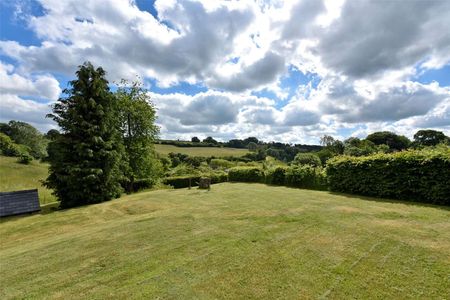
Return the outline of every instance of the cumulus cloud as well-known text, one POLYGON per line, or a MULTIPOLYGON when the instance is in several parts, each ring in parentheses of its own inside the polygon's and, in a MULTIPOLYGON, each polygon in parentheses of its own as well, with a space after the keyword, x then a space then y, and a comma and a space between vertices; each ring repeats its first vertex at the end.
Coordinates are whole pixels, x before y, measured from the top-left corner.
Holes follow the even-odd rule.
POLYGON ((61 92, 58 81, 52 75, 39 75, 28 78, 19 74, 15 73, 14 66, 9 64, 5 64, 0 61, 0 94, 15 94, 25 96, 32 96, 42 98, 46 100, 56 100, 59 96, 61 92))
POLYGON ((19 118, 19 114, 38 125, 37 114, 43 117, 48 110, 48 104, 57 99, 61 91, 58 82, 52 74, 59 73, 72 76, 77 66, 88 60, 107 69, 109 80, 132 79, 137 75, 156 81, 159 87, 175 86, 181 82, 202 85, 208 91, 192 95, 180 93, 150 94, 158 109, 159 122, 165 137, 177 138, 195 134, 201 136, 212 135, 223 139, 253 135, 266 139, 300 142, 315 141, 324 133, 338 135, 343 131, 361 134, 367 130, 381 129, 408 132, 420 127, 449 128, 449 89, 436 83, 426 84, 417 81, 419 71, 442 68, 450 63, 450 3, 446 1, 406 1, 342 0, 253 1, 157 0, 154 5, 157 15, 141 10, 133 0, 80 1, 36 0, 44 7, 40 15, 31 15, 32 10, 20 9, 17 13, 41 42, 33 45, 5 40, 0 40, 0 53, 12 59, 13 63, 0 63, 0 85, 2 100, 2 118, 19 118), (303 82, 287 71, 293 67, 302 72, 305 78, 319 78, 320 82, 303 82), (272 98, 252 96, 274 93, 272 98))
POLYGON ((442 65, 448 62, 450 50, 450 36, 445 28, 450 28, 450 3, 446 1, 423 1, 419 0, 405 1, 384 1, 363 0, 359 1, 346 1, 341 12, 341 17, 334 22, 321 35, 317 50, 325 65, 337 72, 356 78, 371 76, 390 70, 400 69, 426 61, 432 67, 431 61, 435 61, 434 66, 442 65))

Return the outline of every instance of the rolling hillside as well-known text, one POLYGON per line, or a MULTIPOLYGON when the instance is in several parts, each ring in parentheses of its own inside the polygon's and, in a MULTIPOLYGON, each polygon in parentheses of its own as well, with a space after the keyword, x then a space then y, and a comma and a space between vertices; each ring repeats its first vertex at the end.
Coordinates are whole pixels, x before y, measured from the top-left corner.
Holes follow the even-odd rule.
POLYGON ((0 191, 4 192, 9 191, 29 189, 37 188, 39 192, 39 199, 41 204, 51 203, 56 201, 56 198, 51 194, 51 190, 47 189, 42 185, 41 180, 45 180, 48 174, 48 165, 34 160, 29 165, 19 164, 16 157, 12 157, 0 156, 0 191))
POLYGON ((208 156, 206 157, 213 156, 219 157, 226 156, 242 156, 250 152, 246 149, 230 148, 222 147, 224 148, 214 147, 179 147, 172 145, 159 144, 155 144, 155 148, 158 153, 166 155, 170 153, 170 152, 186 154, 192 156, 208 156))

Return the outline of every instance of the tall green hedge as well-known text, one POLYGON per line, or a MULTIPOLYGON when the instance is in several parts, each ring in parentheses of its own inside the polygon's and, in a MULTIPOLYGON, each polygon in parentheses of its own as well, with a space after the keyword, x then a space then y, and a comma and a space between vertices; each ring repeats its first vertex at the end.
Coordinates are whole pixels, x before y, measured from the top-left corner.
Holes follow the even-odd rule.
POLYGON ((234 167, 229 170, 228 176, 230 181, 241 182, 264 182, 264 174, 263 170, 258 167, 234 167))
POLYGON ((321 190, 327 190, 327 182, 326 175, 323 168, 319 167, 315 167, 310 165, 304 165, 302 166, 294 166, 287 169, 285 175, 285 185, 294 187, 310 189, 321 190))
POLYGON ((386 198, 390 198, 438 204, 450 205, 450 147, 445 147, 441 148, 418 151, 411 150, 389 154, 379 154, 363 157, 356 157, 342 156, 333 158, 327 162, 327 175, 330 187, 332 191, 351 193, 386 198))
POLYGON ((168 177, 163 180, 164 184, 172 186, 177 189, 178 188, 184 188, 189 187, 189 179, 191 183, 191 187, 198 186, 198 183, 201 177, 206 177, 211 179, 211 184, 225 182, 229 179, 228 178, 226 173, 214 173, 212 174, 205 174, 201 176, 197 175, 191 176, 184 176, 168 177))

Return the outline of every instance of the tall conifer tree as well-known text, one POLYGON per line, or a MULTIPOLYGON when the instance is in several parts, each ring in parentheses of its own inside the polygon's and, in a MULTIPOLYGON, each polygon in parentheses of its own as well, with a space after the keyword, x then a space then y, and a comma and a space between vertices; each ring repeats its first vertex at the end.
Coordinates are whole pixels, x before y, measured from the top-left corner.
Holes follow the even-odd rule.
POLYGON ((96 69, 88 62, 80 66, 76 73, 77 79, 69 82, 69 88, 64 90, 65 97, 59 99, 53 107, 53 114, 47 115, 59 125, 61 132, 49 145, 50 159, 49 175, 46 181, 46 186, 53 189, 55 194, 61 202, 61 207, 72 207, 81 205, 106 201, 119 196, 122 190, 120 184, 121 177, 120 166, 121 157, 123 152, 119 132, 114 97, 108 88, 108 82, 105 78, 105 71, 101 68, 96 69))

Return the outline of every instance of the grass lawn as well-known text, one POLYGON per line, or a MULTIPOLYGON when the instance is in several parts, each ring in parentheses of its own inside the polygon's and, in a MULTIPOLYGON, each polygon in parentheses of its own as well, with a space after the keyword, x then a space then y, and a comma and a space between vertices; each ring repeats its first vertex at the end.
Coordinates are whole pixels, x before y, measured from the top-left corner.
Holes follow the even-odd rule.
POLYGON ((164 190, 139 193, 101 204, 42 215, 4 219, 0 225, 0 298, 101 299, 300 299, 328 298, 333 299, 444 299, 450 296, 450 212, 448 208, 407 203, 379 201, 324 192, 251 184, 224 183, 213 185, 210 192, 196 189, 164 190))
POLYGON ((242 156, 250 152, 246 149, 230 148, 222 147, 224 148, 214 147, 179 147, 172 145, 155 144, 155 149, 158 153, 166 155, 170 153, 170 152, 186 154, 192 156, 214 156, 218 157, 229 156, 242 156))
POLYGON ((0 156, 0 191, 2 192, 37 188, 39 192, 39 199, 41 204, 51 203, 56 201, 55 197, 51 195, 51 191, 43 186, 40 181, 46 179, 48 172, 48 165, 34 160, 28 165, 17 163, 17 157, 10 157, 0 156))

